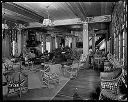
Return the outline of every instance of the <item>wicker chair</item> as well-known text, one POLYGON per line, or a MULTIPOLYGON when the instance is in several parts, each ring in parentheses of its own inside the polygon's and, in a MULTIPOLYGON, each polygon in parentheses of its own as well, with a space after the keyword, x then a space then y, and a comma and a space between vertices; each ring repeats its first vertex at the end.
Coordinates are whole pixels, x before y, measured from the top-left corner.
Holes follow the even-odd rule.
POLYGON ((10 71, 5 73, 4 74, 5 77, 6 75, 5 79, 6 77, 8 91, 7 96, 18 95, 19 95, 20 98, 22 93, 26 93, 28 89, 28 76, 26 74, 19 72, 10 71))
POLYGON ((111 67, 113 67, 109 61, 110 60, 105 59, 107 60, 104 60, 104 71, 107 72, 105 71, 110 71, 114 68, 111 67))
POLYGON ((14 66, 10 66, 7 64, 2 65, 5 67, 5 70, 2 72, 5 77, 7 85, 8 90, 7 95, 7 96, 18 95, 21 97, 21 94, 27 92, 28 88, 28 76, 20 71, 15 71, 12 67, 14 66))
POLYGON ((69 72, 70 78, 76 78, 77 76, 77 74, 79 70, 79 63, 73 63, 73 64, 69 66, 65 65, 64 68, 65 66, 65 70, 68 74, 69 72))
POLYGON ((102 72, 100 73, 101 85, 101 91, 99 99, 100 100, 108 99, 109 100, 119 100, 119 95, 121 94, 119 88, 120 84, 121 86, 122 78, 121 80, 122 76, 122 69, 119 68, 112 71, 108 72, 102 72))
POLYGON ((44 65, 44 68, 40 70, 39 69, 40 75, 40 79, 42 84, 48 86, 46 87, 50 88, 50 84, 59 84, 59 77, 56 73, 51 71, 50 67, 48 65, 44 65))

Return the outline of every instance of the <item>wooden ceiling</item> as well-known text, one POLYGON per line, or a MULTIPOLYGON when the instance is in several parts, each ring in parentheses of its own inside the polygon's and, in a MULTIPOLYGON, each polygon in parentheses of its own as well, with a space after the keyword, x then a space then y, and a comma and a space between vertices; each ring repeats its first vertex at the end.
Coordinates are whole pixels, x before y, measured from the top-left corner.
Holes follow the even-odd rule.
MULTIPOLYGON (((60 20, 60 21, 64 20, 71 21, 71 19, 80 19, 81 21, 85 21, 86 17, 92 17, 106 15, 111 15, 113 10, 114 2, 4 2, 6 3, 2 3, 2 19, 4 19, 20 23, 24 24, 28 24, 36 22, 42 23, 44 19, 48 18, 48 11, 51 20, 56 21, 60 20)), ((63 31, 69 32, 72 30, 80 31, 84 30, 81 28, 84 27, 80 24, 74 25, 75 24, 71 24, 69 25, 65 25, 53 27, 57 30, 59 29, 63 31)), ((89 24, 89 28, 90 32, 92 29, 106 30, 107 28, 108 23, 92 23, 94 24, 89 24)), ((37 29, 43 30, 44 32, 44 28, 40 27, 35 28, 37 29)))
POLYGON ((59 20, 68 19, 79 18, 83 21, 85 21, 86 17, 98 16, 105 15, 111 15, 112 12, 113 2, 7 2, 2 4, 2 13, 5 13, 5 15, 1 17, 10 18, 12 18, 18 20, 20 20, 26 22, 38 22, 42 20, 40 19, 47 18, 48 16, 47 9, 52 20, 59 20))

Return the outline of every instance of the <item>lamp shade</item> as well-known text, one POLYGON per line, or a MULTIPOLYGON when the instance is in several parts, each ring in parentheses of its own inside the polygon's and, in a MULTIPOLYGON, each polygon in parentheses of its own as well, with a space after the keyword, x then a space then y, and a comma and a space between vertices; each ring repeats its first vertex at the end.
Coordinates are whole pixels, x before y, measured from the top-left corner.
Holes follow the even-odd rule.
POLYGON ((51 26, 52 25, 52 21, 49 19, 44 19, 43 21, 43 25, 46 26, 51 26))

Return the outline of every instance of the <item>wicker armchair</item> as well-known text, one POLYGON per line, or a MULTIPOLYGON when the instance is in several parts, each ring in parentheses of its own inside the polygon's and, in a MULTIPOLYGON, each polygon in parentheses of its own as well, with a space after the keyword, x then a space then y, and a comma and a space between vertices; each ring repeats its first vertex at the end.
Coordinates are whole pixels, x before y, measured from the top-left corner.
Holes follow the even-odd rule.
MULTIPOLYGON (((19 70, 17 71, 12 68, 13 66, 14 65, 10 65, 6 63, 2 65, 4 66, 3 67, 6 69, 2 71, 2 73, 5 78, 7 84, 7 88, 8 92, 7 91, 7 96, 18 95, 21 97, 21 94, 27 92, 28 88, 28 76, 25 74, 21 72, 23 71, 19 70)), ((19 69, 21 69, 20 67, 19 69)))
POLYGON ((104 71, 107 72, 105 71, 110 71, 114 68, 113 67, 109 61, 110 60, 105 59, 107 60, 104 60, 104 71))
POLYGON ((121 86, 122 78, 122 69, 119 68, 112 71, 108 72, 102 72, 100 73, 101 85, 101 91, 100 95, 99 100, 106 100, 104 99, 113 100, 120 100, 119 97, 120 93, 121 95, 119 88, 120 84, 121 86))
POLYGON ((54 72, 52 72, 52 71, 48 65, 44 65, 43 69, 39 70, 40 74, 40 79, 42 84, 48 86, 46 87, 50 88, 50 84, 59 84, 59 76, 54 72))
POLYGON ((7 71, 9 72, 4 73, 5 79, 6 77, 8 91, 7 94, 7 96, 19 95, 20 98, 22 93, 26 93, 28 90, 28 76, 25 74, 21 72, 7 71))
POLYGON ((65 65, 64 68, 65 66, 65 72, 66 70, 65 74, 66 72, 69 73, 71 79, 72 78, 78 77, 77 76, 77 74, 79 70, 79 63, 73 63, 73 64, 69 66, 65 65))

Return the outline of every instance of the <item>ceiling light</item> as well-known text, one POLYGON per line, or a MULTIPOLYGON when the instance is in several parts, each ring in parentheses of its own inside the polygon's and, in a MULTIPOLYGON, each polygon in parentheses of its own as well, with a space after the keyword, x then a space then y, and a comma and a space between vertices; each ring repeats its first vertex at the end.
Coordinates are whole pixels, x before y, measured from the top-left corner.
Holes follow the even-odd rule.
POLYGON ((49 26, 52 26, 53 24, 52 25, 52 20, 50 18, 48 9, 50 6, 45 7, 47 8, 47 14, 48 18, 43 20, 43 26, 47 26, 45 27, 49 26))

